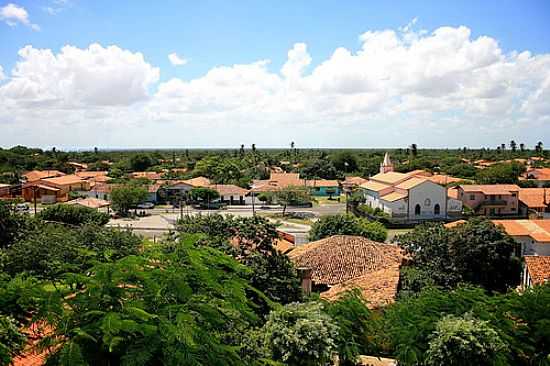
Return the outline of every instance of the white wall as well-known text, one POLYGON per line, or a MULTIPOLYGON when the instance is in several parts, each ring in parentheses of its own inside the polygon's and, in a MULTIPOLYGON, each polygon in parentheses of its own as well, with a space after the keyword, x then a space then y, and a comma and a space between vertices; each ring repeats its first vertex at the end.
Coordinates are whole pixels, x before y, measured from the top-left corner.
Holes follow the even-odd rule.
POLYGON ((424 219, 441 218, 446 216, 446 201, 447 197, 446 188, 443 187, 430 181, 427 181, 416 186, 409 190, 409 219, 421 218, 424 219), (421 214, 418 216, 415 215, 415 208, 418 203, 421 208, 421 214), (434 208, 437 203, 440 207, 440 214, 436 216, 434 213, 434 208))

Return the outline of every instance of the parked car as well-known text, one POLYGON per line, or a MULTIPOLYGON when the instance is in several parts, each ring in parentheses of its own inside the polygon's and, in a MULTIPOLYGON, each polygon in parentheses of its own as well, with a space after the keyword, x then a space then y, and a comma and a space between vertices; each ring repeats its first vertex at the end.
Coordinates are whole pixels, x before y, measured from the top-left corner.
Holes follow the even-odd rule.
POLYGON ((138 209, 152 209, 156 206, 152 203, 150 202, 147 202, 139 204, 137 206, 138 209))
POLYGON ((26 203, 20 203, 15 206, 15 210, 16 212, 25 213, 30 211, 30 208, 28 204, 26 203))

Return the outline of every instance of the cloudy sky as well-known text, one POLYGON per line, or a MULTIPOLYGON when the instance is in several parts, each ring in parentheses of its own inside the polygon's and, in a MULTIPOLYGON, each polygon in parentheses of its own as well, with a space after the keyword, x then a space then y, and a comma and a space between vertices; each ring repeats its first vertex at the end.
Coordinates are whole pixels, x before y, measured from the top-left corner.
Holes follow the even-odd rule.
POLYGON ((541 140, 550 144, 550 1, 423 1, 419 2, 347 1, 166 1, 160 2, 77 0, 0 1, 0 146, 9 147, 18 144, 43 147, 74 148, 109 147, 232 147, 254 143, 259 147, 287 146, 293 140, 300 147, 402 147, 416 142, 419 147, 495 146, 512 139, 530 146, 541 140))

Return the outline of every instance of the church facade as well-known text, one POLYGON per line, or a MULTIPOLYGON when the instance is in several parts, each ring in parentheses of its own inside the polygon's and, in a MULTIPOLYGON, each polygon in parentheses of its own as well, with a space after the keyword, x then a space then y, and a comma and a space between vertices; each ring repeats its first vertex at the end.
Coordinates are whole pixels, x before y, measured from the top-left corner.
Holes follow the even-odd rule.
POLYGON ((360 185, 366 204, 372 208, 378 208, 389 215, 394 221, 407 222, 416 222, 434 220, 444 220, 459 217, 462 211, 462 202, 448 196, 446 188, 420 176, 409 173, 400 173, 396 171, 387 152, 380 167, 380 173, 372 177, 366 182, 360 185))

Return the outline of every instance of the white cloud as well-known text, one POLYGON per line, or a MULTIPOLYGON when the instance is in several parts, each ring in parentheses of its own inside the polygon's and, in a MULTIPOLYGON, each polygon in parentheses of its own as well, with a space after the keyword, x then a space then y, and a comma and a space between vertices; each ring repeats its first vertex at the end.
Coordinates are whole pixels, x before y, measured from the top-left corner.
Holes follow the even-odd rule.
POLYGON ((6 78, 5 77, 3 70, 3 68, 0 64, 0 81, 1 81, 6 78))
POLYGON ((39 26, 30 22, 29 18, 28 13, 25 8, 12 3, 10 3, 0 9, 0 19, 10 26, 14 27, 19 23, 29 27, 36 31, 40 30, 39 26))
MULTIPOLYGON (((469 145, 492 145, 512 138, 526 142, 550 135, 550 54, 533 55, 528 52, 504 52, 495 39, 485 36, 473 38, 468 27, 441 27, 431 32, 413 30, 414 21, 402 29, 364 32, 359 49, 337 48, 328 58, 313 65, 305 43, 296 43, 288 52, 287 60, 279 71, 270 70, 269 59, 250 63, 215 67, 202 76, 187 81, 178 77, 158 84, 159 70, 144 61, 143 56, 114 46, 105 48, 95 43, 85 50, 66 45, 58 54, 28 46, 19 51, 20 59, 7 82, 0 87, 0 122, 42 123, 61 119, 67 124, 83 126, 100 122, 110 126, 109 135, 124 139, 124 133, 116 134, 132 124, 132 140, 118 142, 118 146, 131 144, 152 146, 170 142, 205 144, 212 138, 238 133, 241 140, 274 145, 286 145, 286 139, 308 139, 310 145, 385 146, 405 145, 414 142, 424 146, 469 145), (151 144, 151 133, 162 137, 151 144)), ((89 139, 104 137, 103 131, 90 133, 89 139)))
POLYGON ((89 106, 99 106, 128 105, 145 99, 149 96, 148 88, 159 80, 159 69, 153 67, 145 61, 141 53, 133 53, 115 46, 103 47, 98 44, 92 44, 86 49, 81 49, 71 46, 64 46, 59 54, 55 54, 49 49, 37 49, 27 45, 19 51, 20 59, 13 70, 11 80, 0 88, 0 96, 22 103, 47 106, 49 108, 85 108, 89 106))
POLYGON ((54 0, 50 1, 49 5, 42 8, 44 11, 50 15, 56 15, 58 14, 67 8, 72 6, 72 2, 68 0, 54 0))
POLYGON ((185 58, 179 56, 175 53, 172 53, 168 55, 168 58, 172 65, 176 66, 180 66, 184 65, 188 63, 188 60, 185 58))

